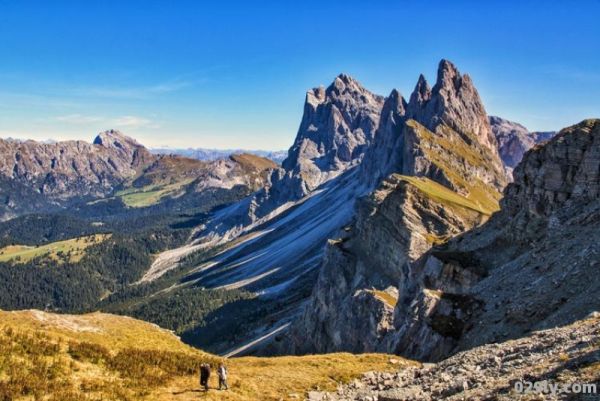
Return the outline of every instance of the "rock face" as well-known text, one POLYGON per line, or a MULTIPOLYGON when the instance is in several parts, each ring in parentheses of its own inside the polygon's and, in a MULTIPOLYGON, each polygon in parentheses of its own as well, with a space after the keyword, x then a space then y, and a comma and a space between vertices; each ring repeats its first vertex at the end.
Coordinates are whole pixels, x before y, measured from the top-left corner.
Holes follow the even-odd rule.
POLYGON ((53 199, 64 200, 74 196, 99 196, 109 192, 126 179, 135 175, 137 169, 151 162, 154 158, 142 145, 116 131, 109 131, 99 134, 93 144, 81 141, 58 142, 49 144, 32 141, 19 142, 0 140, 0 173, 5 177, 27 185, 43 195, 53 199))
POLYGON ((600 376, 597 365, 600 355, 597 345, 600 340, 600 319, 597 313, 572 325, 533 333, 521 339, 482 346, 458 354, 439 363, 404 369, 394 373, 370 372, 346 386, 339 386, 337 393, 310 392, 308 401, 419 401, 442 400, 493 400, 506 401, 518 399, 539 399, 550 400, 573 399, 587 399, 595 397, 590 389, 579 389, 579 394, 567 394, 562 391, 563 387, 578 383, 584 385, 598 383, 600 376), (528 383, 537 382, 535 389, 531 388, 527 395, 522 391, 528 388, 528 383))
POLYGON ((299 188, 295 188, 298 198, 307 194, 324 182, 338 175, 349 167, 360 162, 366 150, 374 139, 384 98, 368 91, 350 76, 341 73, 327 89, 320 87, 307 92, 302 121, 295 141, 282 165, 288 179, 285 185, 298 181, 299 188))
MULTIPOLYGON (((506 177, 498 172, 502 170, 502 165, 483 104, 469 76, 461 74, 451 62, 443 59, 439 64, 437 81, 432 90, 422 74, 407 104, 398 91, 394 90, 387 99, 381 114, 381 121, 374 144, 366 155, 365 160, 361 167, 361 178, 371 186, 376 186, 380 180, 395 172, 412 175, 426 175, 435 174, 429 170, 436 161, 429 161, 424 155, 427 151, 418 150, 420 143, 409 143, 411 138, 405 138, 407 130, 416 130, 407 121, 414 120, 423 132, 427 131, 444 138, 439 141, 439 146, 447 148, 446 153, 456 153, 478 171, 474 174, 487 185, 502 189, 506 183, 506 177), (472 153, 475 158, 485 159, 485 166, 470 161, 466 153, 472 153), (455 144, 461 147, 456 150, 451 149, 455 144), (459 155, 464 149, 465 155, 459 155)), ((446 167, 463 169, 460 162, 446 167)), ((440 158, 453 158, 445 154, 440 154, 440 158)), ((443 164, 444 160, 437 159, 437 164, 443 164)), ((452 181, 446 178, 446 182, 452 181)))
POLYGON ((361 162, 367 149, 374 139, 384 101, 383 97, 374 94, 367 90, 356 80, 345 74, 340 74, 328 88, 318 87, 307 92, 301 124, 293 145, 289 150, 288 156, 282 163, 282 168, 272 173, 269 184, 261 193, 257 194, 250 211, 251 220, 264 216, 283 204, 298 200, 312 192, 321 185, 361 162))
POLYGON ((394 314, 394 328, 385 340, 390 351, 420 359, 438 360, 456 351, 483 344, 522 336, 533 330, 567 324, 600 308, 600 301, 595 295, 600 289, 600 281, 595 279, 600 265, 600 249, 597 239, 598 222, 600 218, 600 120, 588 120, 564 130, 546 144, 529 151, 514 172, 515 182, 508 186, 501 204, 502 209, 484 225, 431 250, 411 265, 409 277, 399 288, 400 295, 394 314))
POLYGON ((200 231, 199 236, 201 241, 218 239, 222 241, 227 241, 240 234, 244 229, 262 219, 273 218, 295 202, 311 194, 314 190, 360 164, 366 151, 373 141, 385 98, 374 94, 362 87, 359 82, 345 74, 340 74, 328 88, 318 87, 307 92, 302 120, 295 140, 280 168, 275 170, 268 178, 265 188, 224 215, 220 215, 200 231))
POLYGON ((510 173, 518 164, 522 160, 523 156, 526 152, 537 144, 551 139, 557 133, 553 131, 545 132, 530 132, 523 125, 495 116, 489 116, 490 124, 498 145, 498 150, 501 158, 510 173))
POLYGON ((385 351, 387 345, 384 340, 388 332, 395 330, 393 315, 399 286, 411 286, 410 265, 421 257, 433 244, 440 243, 485 221, 497 208, 501 190, 506 182, 503 166, 489 137, 491 132, 483 106, 468 76, 462 76, 450 62, 441 61, 435 87, 431 90, 421 75, 408 105, 397 91, 393 91, 385 103, 374 143, 367 153, 358 173, 365 186, 370 187, 382 178, 387 177, 374 193, 358 203, 355 222, 344 230, 337 239, 329 243, 317 283, 302 315, 278 344, 274 344, 275 352, 301 353, 345 351, 356 352, 385 351))
POLYGON ((407 112, 409 117, 424 123, 425 127, 434 132, 439 125, 444 125, 465 136, 466 141, 477 137, 477 141, 493 153, 496 153, 495 139, 492 133, 483 104, 471 79, 468 75, 462 75, 452 63, 444 59, 439 64, 436 84, 431 90, 421 74, 417 86, 411 97, 407 112))

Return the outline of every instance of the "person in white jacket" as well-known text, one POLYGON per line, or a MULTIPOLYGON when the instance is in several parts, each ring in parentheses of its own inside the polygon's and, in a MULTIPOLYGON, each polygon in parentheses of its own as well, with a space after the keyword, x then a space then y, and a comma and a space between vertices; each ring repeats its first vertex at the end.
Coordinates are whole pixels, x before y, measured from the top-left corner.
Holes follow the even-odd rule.
POLYGON ((228 390, 228 386, 227 382, 228 374, 227 369, 223 363, 220 363, 217 373, 218 373, 219 383, 219 390, 223 389, 228 390))

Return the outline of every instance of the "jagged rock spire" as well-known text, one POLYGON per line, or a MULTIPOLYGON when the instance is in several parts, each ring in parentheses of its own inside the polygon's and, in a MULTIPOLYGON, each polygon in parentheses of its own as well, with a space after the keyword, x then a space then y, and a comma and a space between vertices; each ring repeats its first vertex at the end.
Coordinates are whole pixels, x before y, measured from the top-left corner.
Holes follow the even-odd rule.
POLYGON ((307 92, 303 117, 295 141, 282 165, 287 175, 301 177, 302 188, 298 195, 303 195, 361 160, 365 151, 372 141, 379 122, 379 117, 385 98, 374 94, 363 87, 358 81, 346 74, 340 74, 326 89, 322 87, 315 88, 307 92))
POLYGON ((420 74, 417 84, 410 98, 410 105, 417 105, 421 106, 431 98, 431 89, 426 79, 423 74, 420 74))
POLYGON ((462 75, 451 61, 443 59, 439 64, 436 84, 429 92, 426 80, 421 76, 409 103, 407 115, 433 131, 441 124, 447 125, 466 138, 475 138, 494 153, 497 154, 496 143, 490 127, 486 112, 481 99, 470 77, 466 74, 462 75))
POLYGON ((386 99, 381 112, 380 122, 375 140, 367 152, 364 160, 361 166, 361 180, 366 186, 371 187, 376 186, 379 180, 393 171, 398 171, 402 163, 402 157, 403 153, 401 150, 403 146, 402 127, 406 113, 407 103, 398 90, 394 89, 386 99))

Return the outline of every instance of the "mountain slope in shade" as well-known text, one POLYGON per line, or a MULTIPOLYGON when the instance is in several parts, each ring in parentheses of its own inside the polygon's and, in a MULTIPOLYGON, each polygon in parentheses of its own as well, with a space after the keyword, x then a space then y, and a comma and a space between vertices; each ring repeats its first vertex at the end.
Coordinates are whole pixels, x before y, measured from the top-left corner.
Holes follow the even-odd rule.
MULTIPOLYGON (((371 144, 360 157, 305 196, 297 200, 298 193, 286 190, 300 187, 286 184, 295 170, 278 170, 283 180, 272 183, 254 196, 214 213, 204 227, 199 227, 197 239, 186 247, 160 255, 160 270, 165 271, 175 268, 182 257, 196 251, 219 250, 217 255, 202 259, 182 281, 182 286, 200 286, 208 288, 242 288, 258 294, 261 313, 248 312, 243 326, 228 327, 227 331, 237 333, 236 337, 221 332, 217 324, 210 324, 185 338, 218 352, 283 352, 263 347, 284 337, 301 339, 290 334, 290 323, 298 317, 316 281, 327 239, 335 238, 325 252, 364 243, 365 248, 380 242, 384 257, 372 252, 382 270, 360 283, 355 283, 342 290, 343 297, 337 301, 333 295, 323 306, 305 308, 307 322, 319 310, 324 321, 340 310, 337 305, 357 288, 363 289, 367 299, 394 298, 393 289, 383 283, 397 286, 395 266, 385 258, 393 255, 396 238, 385 233, 397 229, 402 251, 390 260, 414 260, 431 246, 484 221, 497 207, 501 189, 507 181, 496 151, 478 140, 480 134, 486 139, 485 115, 472 124, 465 120, 455 123, 453 128, 441 123, 435 124, 423 118, 422 123, 406 116, 407 104, 395 90, 382 107, 383 113, 371 144), (383 184, 370 203, 361 203, 357 219, 366 223, 351 224, 356 212, 355 201, 370 192, 378 183, 373 177, 388 177, 395 172, 402 174, 383 184), (381 224, 385 228, 369 238, 369 232, 381 224), (247 219, 248 211, 258 211, 252 219, 247 219), (434 127, 435 131, 428 130, 424 124, 434 127), (404 214, 404 224, 397 224, 404 214), (473 127, 478 127, 477 135, 472 132, 473 127)), ((475 90, 463 88, 471 81, 462 77, 453 65, 445 61, 440 64, 441 69, 448 69, 461 84, 452 84, 446 89, 442 81, 435 86, 434 96, 427 99, 437 104, 432 116, 414 105, 410 108, 415 116, 446 117, 463 108, 483 110, 475 90), (452 99, 453 104, 437 99, 442 96, 452 99)), ((321 276, 329 274, 326 286, 334 286, 342 275, 352 281, 354 265, 349 265, 346 273, 333 257, 330 266, 326 259, 321 276)), ((315 167, 315 160, 298 156, 298 166, 315 167)), ((315 143, 315 139, 305 140, 306 132, 301 128, 296 144, 315 143)), ((309 104, 303 121, 314 121, 314 106, 309 104)), ((314 330, 308 330, 312 339, 303 339, 308 347, 321 336, 314 330)), ((370 270, 368 254, 357 266, 364 264, 370 270)), ((343 120, 347 126, 358 126, 354 120, 343 120)), ((309 188, 299 174, 297 184, 309 188)), ((292 161, 296 150, 304 146, 295 146, 290 153, 292 161)), ((339 130, 327 131, 334 139, 339 130)), ((329 174, 318 174, 312 177, 321 179, 329 174)), ((428 110, 427 101, 422 101, 423 110, 428 110)), ((364 104, 351 109, 371 108, 364 104)), ((350 114, 362 120, 363 115, 350 114)), ((352 137, 352 131, 341 131, 352 137)), ((225 317, 220 317, 223 326, 225 317)))
POLYGON ((441 61, 435 87, 431 91, 422 75, 408 105, 395 90, 386 100, 375 141, 359 169, 361 177, 369 184, 384 176, 383 181, 369 197, 358 202, 355 221, 329 243, 316 285, 302 315, 268 352, 299 353, 328 352, 335 350, 366 352, 385 349, 384 337, 393 327, 393 312, 399 284, 409 280, 409 266, 431 247, 482 223, 497 209, 501 191, 507 180, 496 150, 489 142, 490 130, 484 108, 468 76, 462 76, 450 62, 441 61), (458 122, 451 119, 465 110, 476 111, 471 122, 464 114, 458 122))
POLYGON ((197 234, 198 242, 223 243, 242 234, 249 227, 253 227, 275 217, 318 188, 356 166, 361 162, 366 150, 373 140, 379 120, 380 110, 383 104, 383 98, 368 91, 354 79, 341 73, 328 88, 319 87, 308 91, 306 96, 303 117, 295 141, 281 167, 270 175, 264 189, 242 202, 213 217, 197 234))
POLYGON ((495 116, 489 116, 490 124, 498 145, 498 149, 503 162, 509 171, 516 167, 521 160, 526 152, 537 144, 551 139, 557 133, 553 131, 543 132, 530 132, 523 125, 495 116))

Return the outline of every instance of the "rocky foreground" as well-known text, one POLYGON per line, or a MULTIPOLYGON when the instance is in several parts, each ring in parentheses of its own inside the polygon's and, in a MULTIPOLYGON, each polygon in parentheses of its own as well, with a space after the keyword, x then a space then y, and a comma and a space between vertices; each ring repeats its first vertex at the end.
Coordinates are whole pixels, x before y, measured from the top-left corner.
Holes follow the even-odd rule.
POLYGON ((586 319, 564 327, 535 332, 526 337, 497 344, 489 344, 459 353, 439 363, 404 369, 396 373, 384 373, 370 372, 346 386, 340 386, 336 393, 311 392, 308 396, 308 401, 347 401, 352 400, 369 401, 486 400, 600 400, 600 313, 594 312, 586 319), (528 391, 529 382, 535 387, 528 391), (594 394, 592 385, 596 385, 596 394, 594 394), (519 391, 522 383, 523 390, 519 391))

